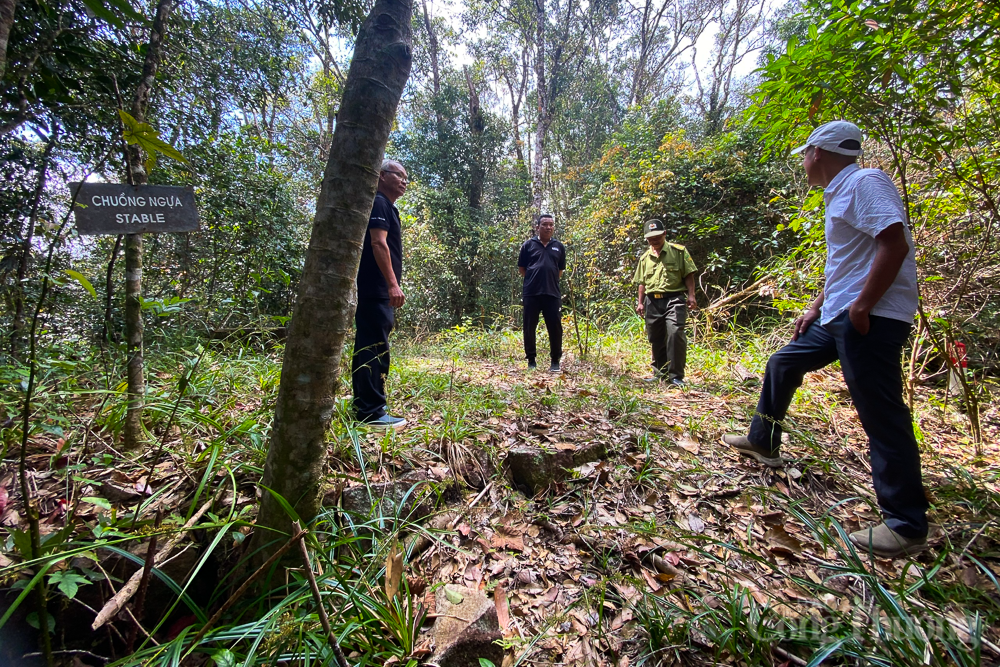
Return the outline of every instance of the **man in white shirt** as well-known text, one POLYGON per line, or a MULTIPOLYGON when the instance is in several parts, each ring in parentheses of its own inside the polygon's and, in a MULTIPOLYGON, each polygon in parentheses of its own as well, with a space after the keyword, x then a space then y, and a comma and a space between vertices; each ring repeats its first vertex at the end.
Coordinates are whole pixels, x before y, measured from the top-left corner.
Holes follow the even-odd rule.
POLYGON ((879 169, 862 169, 855 163, 861 152, 862 133, 852 122, 836 121, 818 127, 795 153, 802 152, 809 185, 824 187, 825 233, 828 249, 825 287, 805 313, 796 320, 792 341, 769 358, 759 402, 747 436, 726 434, 722 442, 768 466, 779 467, 782 420, 806 372, 817 370, 839 359, 850 394, 869 440, 873 484, 885 522, 850 534, 851 541, 862 550, 887 558, 916 553, 926 548, 928 505, 921 480, 920 459, 909 410, 902 397, 901 351, 909 336, 918 300, 914 248, 903 203, 891 179, 879 169))

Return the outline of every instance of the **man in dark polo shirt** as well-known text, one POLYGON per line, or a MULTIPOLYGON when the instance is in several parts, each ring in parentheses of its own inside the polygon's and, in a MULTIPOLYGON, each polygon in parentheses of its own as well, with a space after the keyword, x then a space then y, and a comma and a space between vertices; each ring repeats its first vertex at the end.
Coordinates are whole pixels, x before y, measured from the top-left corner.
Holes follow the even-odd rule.
POLYGON ((356 334, 352 364, 353 406, 358 420, 376 428, 397 428, 407 424, 405 419, 389 415, 386 411, 385 380, 390 368, 389 335, 394 325, 395 309, 403 306, 406 297, 400 287, 402 271, 402 247, 400 217, 394 202, 405 193, 408 182, 407 172, 401 164, 393 160, 384 160, 381 167, 377 193, 375 197, 364 242, 357 278, 357 307, 355 316, 356 334))
POLYGON ((563 244, 553 237, 555 227, 553 215, 543 214, 538 217, 535 228, 537 234, 523 244, 519 254, 518 267, 520 275, 524 278, 522 294, 523 304, 523 325, 524 347, 529 369, 536 369, 536 331, 540 314, 543 316, 550 340, 550 372, 559 373, 562 349, 561 296, 559 281, 566 266, 566 253, 563 244))
POLYGON ((652 219, 644 223, 644 235, 649 247, 639 260, 633 280, 638 286, 637 313, 645 318, 647 337, 651 345, 654 374, 645 380, 651 382, 663 379, 676 386, 683 386, 686 357, 686 321, 688 309, 696 308, 694 275, 696 267, 685 246, 665 242, 665 228, 662 220, 652 219))

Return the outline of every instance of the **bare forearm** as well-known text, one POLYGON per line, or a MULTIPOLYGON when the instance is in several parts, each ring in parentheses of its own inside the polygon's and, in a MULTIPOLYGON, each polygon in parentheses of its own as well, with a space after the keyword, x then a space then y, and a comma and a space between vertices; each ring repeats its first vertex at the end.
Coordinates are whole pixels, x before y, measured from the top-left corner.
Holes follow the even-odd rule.
POLYGON ((694 273, 691 273, 684 277, 685 286, 686 285, 689 298, 694 299, 695 297, 695 280, 694 273))
POLYGON ((825 294, 824 289, 821 289, 819 293, 810 306, 807 310, 813 310, 817 312, 820 312, 825 299, 825 294))

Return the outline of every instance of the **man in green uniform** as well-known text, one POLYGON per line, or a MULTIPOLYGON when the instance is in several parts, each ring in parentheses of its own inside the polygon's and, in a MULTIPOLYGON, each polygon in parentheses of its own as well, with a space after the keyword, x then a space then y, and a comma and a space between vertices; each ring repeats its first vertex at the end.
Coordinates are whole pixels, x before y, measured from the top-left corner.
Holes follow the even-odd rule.
POLYGON ((643 226, 649 249, 640 257, 633 280, 638 286, 637 313, 645 318, 647 337, 651 345, 654 375, 644 380, 651 382, 663 379, 676 386, 683 386, 686 346, 685 327, 688 309, 696 309, 694 273, 697 269, 685 246, 666 242, 664 222, 656 219, 646 221, 643 226))

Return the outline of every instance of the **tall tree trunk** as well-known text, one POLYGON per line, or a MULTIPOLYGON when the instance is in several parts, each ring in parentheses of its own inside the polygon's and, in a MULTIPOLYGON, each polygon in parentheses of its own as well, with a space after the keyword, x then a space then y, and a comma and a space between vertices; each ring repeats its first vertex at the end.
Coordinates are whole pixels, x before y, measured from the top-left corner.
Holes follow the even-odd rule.
MULTIPOLYGON (((469 68, 465 65, 464 72, 469 94, 469 111, 468 122, 470 133, 477 143, 481 144, 481 140, 485 130, 485 119, 481 107, 479 96, 469 68)), ((468 199, 470 208, 478 213, 482 207, 481 203, 485 180, 485 172, 481 160, 477 157, 470 166, 470 185, 468 199)), ((481 146, 474 154, 481 156, 481 146)))
POLYGON ((422 0, 422 6, 424 23, 428 34, 428 51, 431 62, 432 70, 432 82, 435 96, 440 93, 439 53, 439 44, 430 19, 426 0, 422 0))
POLYGON ((518 174, 530 178, 529 171, 524 152, 524 144, 520 131, 520 109, 526 90, 530 68, 528 52, 526 48, 522 53, 522 58, 520 74, 520 80, 516 87, 509 71, 504 70, 502 75, 508 88, 511 99, 511 114, 514 137, 515 154, 518 174))
POLYGON ((549 121, 548 94, 546 82, 545 55, 546 14, 544 0, 534 0, 536 9, 536 55, 535 62, 537 109, 536 129, 534 159, 532 170, 532 181, 533 207, 536 213, 541 213, 542 202, 544 147, 549 121))
MULTIPOLYGON (((145 389, 144 379, 143 328, 141 309, 143 241, 141 234, 127 234, 125 241, 125 317, 127 357, 127 409, 124 427, 124 447, 131 450, 140 444, 142 414, 145 389)), ((144 61, 142 75, 133 100, 131 115, 139 122, 145 121, 145 113, 161 57, 162 46, 169 17, 174 5, 173 0, 159 0, 144 61)), ((127 152, 130 180, 134 186, 148 183, 148 175, 144 167, 140 148, 136 145, 130 145, 127 152)))
POLYGON ((6 64, 6 56, 10 32, 13 25, 17 4, 17 0, 0 0, 0 80, 4 76, 6 64))
POLYGON ((422 5, 424 24, 428 34, 428 53, 431 60, 433 93, 432 104, 434 111, 436 124, 437 138, 440 141, 444 132, 444 123, 440 109, 440 94, 439 43, 428 12, 426 0, 422 0, 422 5))
POLYGON ((11 356, 17 358, 19 351, 21 334, 24 327, 24 303, 25 291, 24 287, 27 279, 27 273, 31 258, 33 237, 37 221, 40 204, 44 189, 50 157, 56 141, 56 132, 53 132, 48 141, 42 157, 37 184, 32 203, 32 207, 28 222, 28 227, 23 239, 16 277, 16 284, 14 290, 14 315, 10 342, 11 356))
MULTIPOLYGON (((356 305, 356 279, 363 243, 387 140, 411 65, 411 3, 406 0, 377 0, 359 32, 317 205, 295 309, 289 325, 270 445, 261 484, 286 499, 305 523, 317 515, 327 455, 326 434, 333 413, 342 353, 356 305)), ((291 529, 291 518, 269 491, 264 490, 251 550, 260 562, 268 558, 291 529)))
POLYGON ((470 69, 467 65, 464 70, 469 96, 469 109, 468 122, 470 133, 476 144, 475 156, 471 161, 468 200, 474 231, 473 240, 475 244, 467 270, 468 274, 465 287, 464 312, 474 312, 479 300, 479 283, 480 265, 478 252, 480 247, 479 239, 483 229, 482 199, 485 181, 485 169, 483 165, 483 143, 482 138, 485 131, 485 119, 482 110, 480 100, 470 69))
POLYGON ((114 332, 113 323, 114 279, 114 268, 123 243, 124 235, 119 234, 116 238, 106 269, 105 292, 105 303, 104 322, 101 340, 102 349, 105 343, 110 341, 113 336, 118 337, 114 332))

